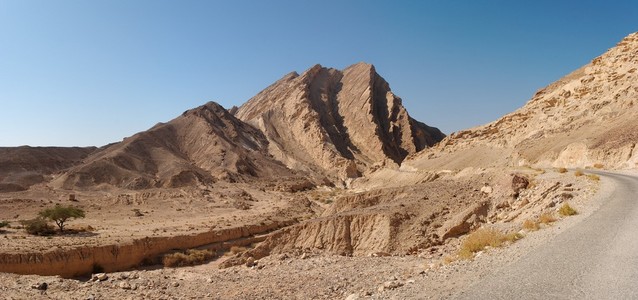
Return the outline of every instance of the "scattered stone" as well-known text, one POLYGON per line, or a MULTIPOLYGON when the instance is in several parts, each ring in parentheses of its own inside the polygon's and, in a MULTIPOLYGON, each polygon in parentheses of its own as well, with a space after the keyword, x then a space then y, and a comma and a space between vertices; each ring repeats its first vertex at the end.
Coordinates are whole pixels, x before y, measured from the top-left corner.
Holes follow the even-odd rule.
POLYGON ((354 293, 349 295, 344 299, 347 300, 356 300, 360 298, 358 293, 354 293))
POLYGON ((181 285, 177 282, 173 282, 171 285, 174 287, 178 287, 181 285))
POLYGON ((493 192, 493 188, 486 183, 480 190, 481 193, 488 195, 492 193, 493 192))
POLYGON ((214 282, 212 278, 209 278, 205 281, 208 283, 213 283, 214 282))
POLYGON ((107 274, 105 273, 100 273, 96 274, 93 274, 91 280, 94 281, 105 281, 109 278, 107 274))
POLYGON ((371 254, 368 256, 375 257, 385 257, 390 256, 390 253, 382 251, 380 251, 378 252, 369 253, 371 254))
POLYGON ((289 258, 289 256, 285 253, 284 253, 278 256, 279 261, 280 260, 285 260, 289 258))
POLYGON ((404 284, 398 281, 387 281, 378 287, 378 291, 381 292, 385 291, 386 290, 391 290, 395 289, 404 285, 404 284))
POLYGON ((529 180, 524 176, 516 174, 515 173, 512 179, 512 188, 515 194, 518 195, 522 190, 526 189, 529 185, 529 180))
POLYGON ((252 267, 256 265, 257 264, 254 258, 253 257, 249 257, 246 261, 245 265, 248 267, 252 267))
POLYGON ((133 287, 127 282, 126 281, 119 283, 119 287, 125 290, 129 290, 133 287))
POLYGON ((41 282, 43 283, 37 283, 33 285, 32 286, 33 289, 41 290, 42 291, 46 291, 48 287, 48 284, 45 282, 41 282))

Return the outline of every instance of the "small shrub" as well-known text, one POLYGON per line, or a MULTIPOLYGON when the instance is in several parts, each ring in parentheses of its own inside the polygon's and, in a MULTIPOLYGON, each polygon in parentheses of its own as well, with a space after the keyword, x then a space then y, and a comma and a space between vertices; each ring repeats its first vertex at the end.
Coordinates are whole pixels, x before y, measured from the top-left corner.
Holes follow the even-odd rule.
POLYGON ((559 209, 559 214, 562 216, 569 216, 576 215, 577 213, 577 211, 571 207, 568 203, 564 203, 559 209))
POLYGON ((248 250, 246 247, 237 246, 233 246, 230 248, 230 252, 233 254, 237 254, 245 251, 248 250))
POLYGON ((521 233, 515 232, 504 235, 506 236, 504 241, 506 241, 512 243, 521 239, 524 237, 521 233))
POLYGON ((545 224, 549 224, 555 222, 556 220, 552 213, 547 212, 542 214, 539 217, 539 222, 545 224))
POLYGON ((475 253, 483 250, 486 246, 495 247, 501 247, 506 241, 513 242, 523 237, 521 234, 515 233, 506 235, 496 229, 486 228, 481 228, 469 234, 462 243, 458 255, 460 258, 469 259, 473 257, 475 253))
POLYGON ((8 227, 9 226, 9 222, 7 221, 0 221, 0 228, 8 227))
POLYGON ((540 229, 540 227, 539 223, 533 220, 527 219, 529 220, 524 221, 523 225, 521 226, 525 229, 529 231, 536 231, 540 229))
POLYGON ((562 167, 557 170, 559 173, 567 173, 568 170, 566 168, 562 167))
POLYGON ((190 266, 204 263, 211 259, 215 256, 213 251, 207 250, 190 249, 183 253, 179 252, 165 255, 162 260, 164 267, 171 267, 190 266))
POLYGON ((37 218, 28 220, 24 220, 20 221, 20 222, 28 233, 33 235, 46 236, 54 234, 55 231, 53 226, 48 223, 45 219, 39 217, 37 218))
POLYGON ((595 181, 599 181, 600 179, 600 177, 598 175, 594 174, 588 174, 587 177, 591 180, 595 181))
POLYGON ((454 256, 448 255, 446 255, 443 259, 443 263, 447 265, 448 264, 450 264, 454 262, 459 258, 454 256))
POLYGON ((594 168, 599 169, 603 169, 604 167, 604 165, 600 163, 597 163, 593 165, 594 168))
POLYGON ((578 177, 584 175, 583 171, 581 170, 576 170, 574 173, 575 176, 578 177))

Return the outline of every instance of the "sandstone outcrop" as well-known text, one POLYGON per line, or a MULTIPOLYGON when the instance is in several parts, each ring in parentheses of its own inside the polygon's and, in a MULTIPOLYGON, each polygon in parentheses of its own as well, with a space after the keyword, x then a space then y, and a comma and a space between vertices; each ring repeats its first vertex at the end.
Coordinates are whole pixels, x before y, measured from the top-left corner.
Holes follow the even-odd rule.
POLYGON ((57 275, 65 277, 75 277, 89 274, 97 268, 107 272, 123 270, 138 266, 145 260, 152 260, 165 253, 178 249, 188 249, 202 246, 206 246, 210 249, 217 250, 231 247, 237 242, 244 244, 260 240, 242 239, 265 233, 284 226, 290 225, 291 221, 285 222, 272 222, 268 224, 225 229, 198 233, 186 236, 162 237, 150 237, 135 240, 130 243, 70 249, 56 249, 47 252, 19 253, 0 253, 0 272, 8 272, 22 274, 57 275))
POLYGON ((392 93, 388 83, 377 73, 372 65, 361 63, 350 66, 342 71, 316 65, 301 74, 290 73, 255 96, 237 110, 236 117, 260 129, 270 142, 268 146, 269 153, 292 169, 323 173, 342 179, 357 177, 374 164, 400 164, 407 155, 415 153, 436 143, 445 136, 437 129, 430 127, 411 118, 402 104, 401 99, 392 93))

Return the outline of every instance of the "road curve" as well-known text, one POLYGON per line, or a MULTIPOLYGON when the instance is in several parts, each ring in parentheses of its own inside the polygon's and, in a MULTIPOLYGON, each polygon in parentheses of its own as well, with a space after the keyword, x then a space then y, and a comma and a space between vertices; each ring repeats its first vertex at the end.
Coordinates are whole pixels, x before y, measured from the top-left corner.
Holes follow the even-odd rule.
POLYGON ((591 171, 614 181, 616 186, 615 190, 600 208, 577 225, 566 230, 552 239, 545 245, 539 247, 516 262, 477 282, 455 296, 456 299, 638 299, 638 177, 605 172, 591 171))

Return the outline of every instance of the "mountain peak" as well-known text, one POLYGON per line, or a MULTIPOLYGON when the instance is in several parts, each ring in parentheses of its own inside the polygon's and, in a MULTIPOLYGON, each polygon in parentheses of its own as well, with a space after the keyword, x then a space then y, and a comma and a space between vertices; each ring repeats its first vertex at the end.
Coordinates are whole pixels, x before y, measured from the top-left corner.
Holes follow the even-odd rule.
POLYGON ((293 169, 316 171, 338 177, 354 177, 375 165, 390 163, 399 163, 409 154, 414 153, 437 142, 444 136, 438 129, 429 127, 412 119, 402 105, 401 100, 390 91, 389 84, 377 74, 373 65, 365 63, 357 63, 341 71, 331 68, 326 68, 318 64, 303 72, 300 77, 288 80, 282 79, 261 92, 239 108, 236 115, 240 119, 261 129, 270 142, 269 151, 272 155, 293 169))
POLYGON ((344 69, 344 72, 348 70, 356 70, 365 71, 376 72, 375 66, 372 64, 371 64, 364 62, 359 62, 349 66, 344 69))

